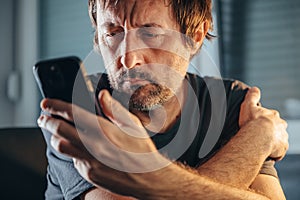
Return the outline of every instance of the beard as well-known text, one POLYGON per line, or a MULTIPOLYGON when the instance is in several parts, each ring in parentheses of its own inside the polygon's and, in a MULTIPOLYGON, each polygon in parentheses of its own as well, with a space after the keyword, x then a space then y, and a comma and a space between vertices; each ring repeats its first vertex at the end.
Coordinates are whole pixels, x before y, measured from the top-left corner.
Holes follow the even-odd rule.
POLYGON ((162 105, 171 99, 175 94, 175 92, 178 87, 172 85, 178 85, 178 81, 174 81, 174 83, 169 83, 170 77, 168 73, 162 73, 158 72, 155 74, 159 74, 159 77, 152 74, 154 72, 145 72, 145 70, 135 69, 131 69, 117 74, 108 73, 108 77, 112 88, 114 91, 112 96, 124 105, 124 106, 129 108, 129 110, 145 111, 145 112, 153 110, 162 105), (140 80, 140 82, 136 84, 130 84, 128 80, 135 80, 140 80))
POLYGON ((151 83, 140 87, 134 91, 129 100, 129 109, 132 109, 140 111, 150 111, 162 105, 171 99, 174 95, 174 93, 168 88, 159 84, 155 83, 151 83))

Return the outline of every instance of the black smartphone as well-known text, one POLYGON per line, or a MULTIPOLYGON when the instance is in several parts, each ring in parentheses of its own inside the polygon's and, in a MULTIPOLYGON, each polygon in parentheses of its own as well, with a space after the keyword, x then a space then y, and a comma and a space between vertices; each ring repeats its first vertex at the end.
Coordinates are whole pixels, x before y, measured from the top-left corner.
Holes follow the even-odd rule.
POLYGON ((62 100, 71 103, 75 104, 95 114, 100 115, 100 108, 97 100, 95 94, 94 89, 91 82, 87 76, 83 65, 81 61, 78 57, 74 56, 69 56, 71 57, 66 57, 47 60, 40 61, 33 67, 33 71, 35 78, 43 97, 46 98, 53 98, 62 100))

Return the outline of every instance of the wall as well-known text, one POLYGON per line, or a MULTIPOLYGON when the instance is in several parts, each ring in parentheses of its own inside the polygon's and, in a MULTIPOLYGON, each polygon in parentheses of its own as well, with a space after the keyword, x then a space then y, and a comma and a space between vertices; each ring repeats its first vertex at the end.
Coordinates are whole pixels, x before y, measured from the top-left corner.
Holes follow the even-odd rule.
POLYGON ((38 92, 34 78, 32 72, 32 68, 35 63, 37 59, 38 51, 38 0, 18 0, 16 4, 17 8, 16 14, 17 12, 16 45, 16 67, 19 73, 20 77, 20 89, 19 94, 20 98, 15 107, 14 126, 36 126, 36 119, 39 111, 38 92))
POLYGON ((0 108, 1 112, 0 119, 0 127, 21 127, 36 126, 36 120, 39 111, 38 92, 32 73, 32 68, 37 60, 38 50, 38 6, 39 0, 2 0, 0 10, 0 23, 1 27, 0 31, 1 35, 0 42, 0 64, 1 68, 0 79, 0 108), (10 95, 8 98, 8 90, 10 95))
POLYGON ((13 118, 14 108, 12 104, 7 97, 6 82, 8 76, 12 70, 13 66, 13 47, 12 49, 13 43, 13 2, 15 1, 9 0, 2 0, 0 8, 0 27, 1 25, 0 32, 0 72, 0 112, 1 110, 0 119, 0 127, 7 126, 12 126, 13 122, 13 118))

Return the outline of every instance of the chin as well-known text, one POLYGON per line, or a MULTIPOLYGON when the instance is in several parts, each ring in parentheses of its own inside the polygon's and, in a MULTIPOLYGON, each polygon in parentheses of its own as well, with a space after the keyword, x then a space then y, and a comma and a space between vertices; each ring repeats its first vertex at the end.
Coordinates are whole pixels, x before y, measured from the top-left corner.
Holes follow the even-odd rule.
POLYGON ((151 84, 146 85, 138 88, 134 91, 129 100, 129 109, 131 110, 144 111, 150 111, 155 109, 161 106, 168 101, 174 96, 174 94, 171 89, 168 88, 155 83, 151 83, 151 84))

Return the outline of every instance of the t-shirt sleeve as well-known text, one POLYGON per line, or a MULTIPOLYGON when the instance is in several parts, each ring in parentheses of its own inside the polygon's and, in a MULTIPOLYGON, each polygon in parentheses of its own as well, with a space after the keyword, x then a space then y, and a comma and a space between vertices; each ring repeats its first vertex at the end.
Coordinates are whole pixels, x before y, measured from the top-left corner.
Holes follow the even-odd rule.
POLYGON ((72 159, 69 158, 55 151, 50 144, 51 133, 45 130, 42 130, 45 139, 47 144, 47 157, 48 161, 47 176, 47 188, 45 194, 45 198, 48 200, 59 200, 64 199, 68 200, 77 199, 81 194, 90 189, 94 186, 83 178, 77 171, 74 166, 72 159))
POLYGON ((249 88, 247 85, 239 81, 228 80, 224 80, 224 85, 226 93, 227 105, 226 119, 225 121, 223 130, 220 139, 221 146, 225 145, 239 130, 240 129, 239 124, 239 120, 240 108, 242 103, 249 88))
MULTIPOLYGON (((227 130, 222 134, 226 134, 227 135, 223 137, 227 140, 229 139, 237 133, 239 129, 239 116, 241 103, 242 103, 248 90, 249 86, 239 81, 234 81, 228 80, 224 82, 224 83, 227 93, 228 108, 227 119, 224 130, 227 130)), ((261 166, 260 174, 264 174, 273 176, 277 178, 278 178, 277 172, 274 165, 275 165, 275 161, 271 160, 272 159, 267 158, 262 167, 261 166)))

